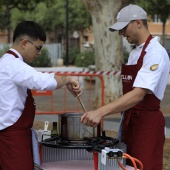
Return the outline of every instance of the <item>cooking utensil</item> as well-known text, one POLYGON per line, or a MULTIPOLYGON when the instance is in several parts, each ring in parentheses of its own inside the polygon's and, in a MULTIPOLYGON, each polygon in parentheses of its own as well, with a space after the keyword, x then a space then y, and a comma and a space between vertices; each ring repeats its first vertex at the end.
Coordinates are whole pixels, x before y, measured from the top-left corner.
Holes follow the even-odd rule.
POLYGON ((49 121, 45 121, 44 126, 44 131, 47 131, 48 129, 49 121))
POLYGON ((59 114, 59 126, 61 134, 60 133, 61 138, 69 140, 84 140, 84 138, 93 137, 93 131, 92 127, 85 126, 84 124, 80 123, 80 119, 83 114, 81 113, 75 113, 67 112, 69 113, 59 114))
POLYGON ((44 140, 50 138, 51 136, 51 132, 52 131, 48 130, 49 121, 45 121, 44 124, 44 129, 43 130, 41 129, 38 130, 38 141, 41 142, 42 138, 44 140))
POLYGON ((87 111, 84 106, 84 105, 80 97, 78 95, 77 97, 84 111, 84 112, 88 112, 87 111))
MULTIPOLYGON (((77 97, 84 111, 84 112, 88 112, 87 111, 80 97, 78 95, 77 97)), ((93 126, 93 137, 95 137, 95 128, 93 126)))

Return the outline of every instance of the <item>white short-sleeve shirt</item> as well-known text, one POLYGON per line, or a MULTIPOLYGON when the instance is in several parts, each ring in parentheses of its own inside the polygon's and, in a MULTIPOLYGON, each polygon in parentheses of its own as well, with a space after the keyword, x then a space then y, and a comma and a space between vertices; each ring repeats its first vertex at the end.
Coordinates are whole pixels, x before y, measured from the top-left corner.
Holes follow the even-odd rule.
POLYGON ((54 78, 54 73, 48 74, 50 73, 46 73, 38 72, 35 69, 24 62, 22 57, 16 50, 12 49, 9 50, 11 50, 18 55, 19 58, 15 58, 13 55, 6 53, 0 60, 0 130, 4 129, 12 125, 18 120, 21 115, 24 108, 27 95, 27 89, 48 90, 52 90, 56 89, 57 85, 57 83, 55 79, 54 78))
MULTIPOLYGON (((167 83, 170 70, 170 62, 169 57, 166 51, 158 41, 158 37, 156 37, 151 40, 146 49, 146 53, 143 60, 143 64, 137 75, 133 85, 133 87, 138 87, 147 89, 151 92, 148 93, 153 93, 158 99, 162 100, 167 83), (154 64, 158 64, 158 65, 157 69, 153 70, 151 70, 151 66, 156 65, 154 64)), ((132 52, 130 54, 127 65, 133 65, 137 63, 138 58, 139 58, 144 44, 143 44, 132 50, 132 52)))

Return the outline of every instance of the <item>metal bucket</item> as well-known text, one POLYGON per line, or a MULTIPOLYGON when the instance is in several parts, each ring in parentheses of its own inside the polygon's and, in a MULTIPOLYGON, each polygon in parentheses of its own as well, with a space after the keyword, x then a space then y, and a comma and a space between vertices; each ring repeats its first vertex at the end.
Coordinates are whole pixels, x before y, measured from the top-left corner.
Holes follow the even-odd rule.
POLYGON ((64 113, 59 115, 60 133, 61 138, 69 140, 84 140, 85 137, 95 137, 97 133, 96 134, 97 128, 89 127, 81 123, 80 122, 80 118, 82 115, 82 113, 64 113))

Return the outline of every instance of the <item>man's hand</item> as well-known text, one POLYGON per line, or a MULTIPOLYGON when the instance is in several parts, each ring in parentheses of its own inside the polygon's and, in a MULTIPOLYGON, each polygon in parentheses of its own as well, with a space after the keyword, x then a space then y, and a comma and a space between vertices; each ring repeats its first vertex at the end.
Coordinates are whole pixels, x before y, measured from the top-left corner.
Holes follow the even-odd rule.
POLYGON ((69 76, 60 76, 56 75, 55 78, 57 82, 57 89, 58 89, 64 86, 65 84, 66 86, 71 93, 72 94, 75 96, 80 96, 82 93, 82 89, 81 89, 79 81, 74 78, 75 77, 69 76))
POLYGON ((80 122, 88 126, 95 127, 99 124, 102 118, 103 117, 99 115, 101 114, 97 111, 99 110, 94 110, 96 111, 92 111, 84 113, 81 117, 80 122))
POLYGON ((70 83, 66 84, 67 88, 71 93, 72 94, 76 97, 76 96, 80 96, 82 93, 82 89, 81 89, 79 81, 71 77, 70 83))

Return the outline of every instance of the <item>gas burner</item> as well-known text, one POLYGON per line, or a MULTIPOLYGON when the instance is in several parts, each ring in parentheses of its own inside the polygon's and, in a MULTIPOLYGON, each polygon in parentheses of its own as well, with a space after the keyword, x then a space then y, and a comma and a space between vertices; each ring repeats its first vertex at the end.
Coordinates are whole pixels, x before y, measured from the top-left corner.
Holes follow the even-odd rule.
POLYGON ((92 145, 92 147, 87 149, 87 151, 92 152, 90 151, 95 151, 102 152, 100 151, 106 147, 114 147, 118 142, 119 144, 119 140, 115 138, 109 137, 108 137, 104 135, 104 136, 89 138, 87 140, 87 144, 92 145))
POLYGON ((42 143, 45 146, 55 148, 72 149, 85 149, 90 152, 95 151, 99 152, 106 147, 114 147, 118 142, 119 144, 119 140, 115 138, 109 137, 108 137, 104 135, 104 136, 84 138, 83 140, 70 140, 61 138, 60 136, 52 137, 48 139, 42 140, 41 144, 42 143))
POLYGON ((83 140, 79 141, 81 140, 75 140, 73 141, 69 140, 60 138, 62 137, 56 136, 58 137, 53 137, 48 139, 42 140, 41 144, 42 143, 45 146, 55 148, 71 149, 87 149, 93 147, 88 145, 87 146, 87 141, 83 140))
POLYGON ((87 145, 87 141, 85 140, 71 140, 59 138, 57 142, 56 140, 57 144, 70 147, 71 146, 76 146, 74 147, 80 146, 81 147, 87 145))

